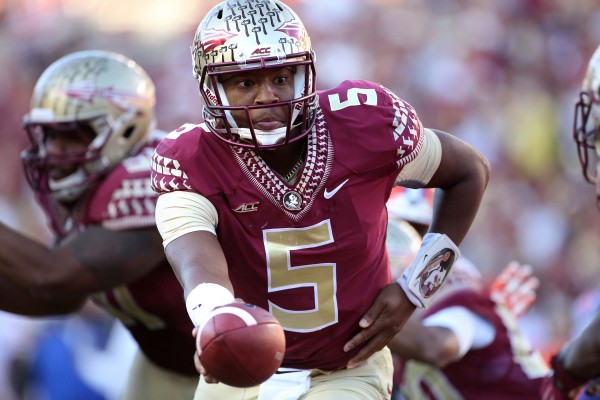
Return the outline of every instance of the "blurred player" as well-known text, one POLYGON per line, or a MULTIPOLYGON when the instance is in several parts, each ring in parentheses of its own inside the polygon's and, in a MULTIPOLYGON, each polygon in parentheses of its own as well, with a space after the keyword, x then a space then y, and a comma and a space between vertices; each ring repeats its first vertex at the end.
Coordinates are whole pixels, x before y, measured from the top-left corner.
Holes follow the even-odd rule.
MULTIPOLYGON (((584 385, 591 380, 579 398, 600 398, 600 313, 596 313, 586 328, 574 339, 566 345, 551 361, 554 372, 553 376, 545 382, 542 393, 543 400, 559 400, 576 398, 584 385)), ((600 45, 590 60, 587 71, 575 110, 573 137, 576 143, 579 158, 585 180, 596 185, 596 204, 600 211, 600 142, 600 45)))
MULTIPOLYGON (((284 2, 267 0, 224 1, 213 8, 200 23, 192 47, 195 74, 204 104, 204 124, 187 124, 167 136, 158 146, 153 159, 153 186, 160 194, 156 214, 167 256, 183 285, 188 310, 196 325, 201 326, 211 309, 239 298, 265 308, 275 315, 286 331, 287 348, 282 367, 298 369, 298 398, 315 399, 385 399, 390 397, 392 372, 391 357, 386 345, 416 308, 428 306, 443 281, 439 276, 432 290, 425 290, 421 279, 430 259, 450 251, 452 260, 446 261, 442 272, 446 275, 459 252, 455 243, 460 243, 470 227, 487 183, 490 168, 481 153, 447 133, 424 129, 414 109, 387 88, 369 81, 346 81, 334 88, 316 93, 315 58, 308 35, 297 15, 284 2), (424 240, 419 257, 397 283, 390 280, 385 241, 387 221, 386 203, 393 185, 442 187, 439 212, 424 240)), ((213 377, 199 365, 203 378, 196 394, 197 399, 224 399, 213 377)), ((255 398, 255 394, 239 390, 237 398, 255 398)))
MULTIPOLYGON (((389 345, 394 355, 398 355, 395 372, 395 399, 491 399, 495 400, 524 399, 538 400, 542 378, 548 374, 548 369, 540 353, 532 349, 529 343, 519 330, 516 319, 528 309, 535 299, 535 290, 539 282, 531 274, 531 267, 514 262, 510 263, 489 288, 485 287, 480 273, 466 258, 461 257, 454 266, 438 296, 430 308, 420 315, 413 316, 402 331, 393 338, 389 345)), ((420 238, 412 224, 419 228, 429 224, 433 210, 433 189, 417 190, 395 188, 388 203, 390 218, 388 241, 389 252, 397 256, 391 259, 393 274, 399 274, 415 254, 420 238), (404 235, 405 240, 397 240, 404 235)))
POLYGON ((150 188, 150 160, 156 141, 165 136, 154 129, 155 87, 146 72, 133 61, 121 55, 102 51, 82 51, 65 56, 48 67, 38 80, 33 94, 30 111, 23 120, 32 144, 22 155, 27 178, 47 216, 56 238, 55 245, 50 249, 0 224, 0 308, 15 313, 38 316, 69 313, 79 309, 90 296, 100 305, 123 322, 137 342, 140 349, 133 366, 124 399, 190 399, 198 382, 193 360, 195 345, 190 333, 193 327, 185 313, 182 290, 165 257, 154 221, 156 195, 150 188))

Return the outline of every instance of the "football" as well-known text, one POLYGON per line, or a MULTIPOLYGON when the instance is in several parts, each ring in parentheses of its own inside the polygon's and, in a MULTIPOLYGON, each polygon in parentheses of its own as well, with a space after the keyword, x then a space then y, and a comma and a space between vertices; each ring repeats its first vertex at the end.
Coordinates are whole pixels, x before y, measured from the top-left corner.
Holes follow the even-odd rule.
POLYGON ((214 309, 205 325, 196 337, 197 350, 200 355, 200 360, 207 373, 225 384, 236 387, 249 387, 258 385, 265 381, 273 375, 282 363, 285 350, 285 337, 283 329, 275 317, 266 310, 255 305, 240 303, 232 303, 214 309))

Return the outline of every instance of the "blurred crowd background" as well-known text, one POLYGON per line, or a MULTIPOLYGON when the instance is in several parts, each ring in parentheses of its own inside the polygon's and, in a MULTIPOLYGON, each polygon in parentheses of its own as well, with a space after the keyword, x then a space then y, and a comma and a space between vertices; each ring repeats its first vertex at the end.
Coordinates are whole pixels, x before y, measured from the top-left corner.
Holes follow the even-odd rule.
MULTIPOLYGON (((461 249, 487 276, 492 276, 513 259, 530 264, 542 282, 534 309, 521 322, 527 335, 547 356, 568 339, 583 316, 598 306, 594 292, 600 281, 600 214, 595 208, 594 186, 584 183, 571 135, 575 101, 589 58, 600 43, 600 2, 593 0, 288 0, 305 23, 317 55, 317 79, 319 88, 328 88, 346 79, 364 79, 382 83, 414 106, 425 126, 451 132, 485 153, 492 166, 492 177, 479 214, 461 249)), ((193 76, 189 49, 196 26, 215 0, 2 0, 0 8, 0 171, 0 220, 35 239, 48 243, 51 235, 23 177, 19 153, 29 143, 21 126, 21 117, 27 112, 33 87, 41 72, 54 60, 75 50, 100 49, 120 52, 138 61, 156 81, 158 126, 167 132, 186 122, 200 122, 201 102, 193 76)), ((8 380, 22 384, 23 378, 14 372, 14 360, 30 361, 49 327, 67 323, 73 318, 36 321, 0 314, 0 400, 11 399, 8 380)), ((23 398, 37 399, 31 392, 23 398)))

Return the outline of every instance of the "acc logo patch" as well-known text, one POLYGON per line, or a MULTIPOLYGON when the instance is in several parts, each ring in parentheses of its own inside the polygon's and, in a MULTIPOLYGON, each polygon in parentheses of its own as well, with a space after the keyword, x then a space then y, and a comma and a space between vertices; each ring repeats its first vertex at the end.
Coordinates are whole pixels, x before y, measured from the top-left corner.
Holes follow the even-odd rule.
POLYGON ((234 212, 239 213, 243 213, 254 212, 258 211, 258 207, 260 203, 260 201, 257 201, 249 203, 244 203, 233 209, 234 212))

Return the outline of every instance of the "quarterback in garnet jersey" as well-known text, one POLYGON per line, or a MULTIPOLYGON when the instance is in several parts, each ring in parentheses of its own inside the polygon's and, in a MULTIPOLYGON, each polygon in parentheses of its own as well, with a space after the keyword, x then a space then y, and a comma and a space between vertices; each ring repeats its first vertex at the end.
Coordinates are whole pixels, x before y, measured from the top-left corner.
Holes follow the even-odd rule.
MULTIPOLYGON (((200 330, 213 308, 233 301, 237 297, 270 310, 286 331, 286 350, 282 366, 296 370, 262 382, 258 396, 265 399, 283 379, 294 386, 295 398, 390 398, 392 367, 387 343, 417 308, 427 306, 444 281, 440 278, 428 292, 419 278, 429 256, 450 249, 456 260, 458 249, 474 218, 490 174, 486 158, 467 144, 446 133, 424 128, 413 107, 380 84, 360 80, 346 81, 332 89, 317 92, 315 58, 307 32, 295 12, 279 0, 222 1, 207 13, 198 27, 192 46, 193 70, 202 95, 204 123, 181 126, 160 143, 152 160, 152 186, 160 194, 155 216, 168 259, 184 288, 186 307, 193 322, 200 330), (420 257, 398 282, 391 282, 385 242, 387 221, 386 202, 394 185, 443 187, 438 216, 425 240, 420 257)), ((202 377, 195 395, 197 399, 225 399, 215 388, 217 381, 195 358, 202 377)), ((256 388, 227 396, 231 399, 256 399, 256 388)))
POLYGON ((270 310, 285 328, 287 345, 283 367, 333 369, 342 368, 356 352, 343 352, 344 344, 359 331, 358 322, 382 288, 391 282, 385 245, 387 215, 384 205, 401 167, 415 157, 423 145, 423 128, 413 108, 379 85, 362 81, 346 81, 333 90, 320 92, 314 134, 309 137, 305 163, 294 183, 289 185, 250 149, 225 145, 201 125, 187 125, 171 133, 157 147, 153 160, 152 186, 162 193, 178 190, 193 190, 208 199, 218 211, 217 233, 229 267, 229 275, 237 297, 270 310), (338 102, 348 97, 349 93, 363 93, 370 103, 366 105, 340 108, 338 102), (290 192, 301 200, 293 207, 288 204, 290 192), (356 278, 368 275, 368 281, 356 278))

